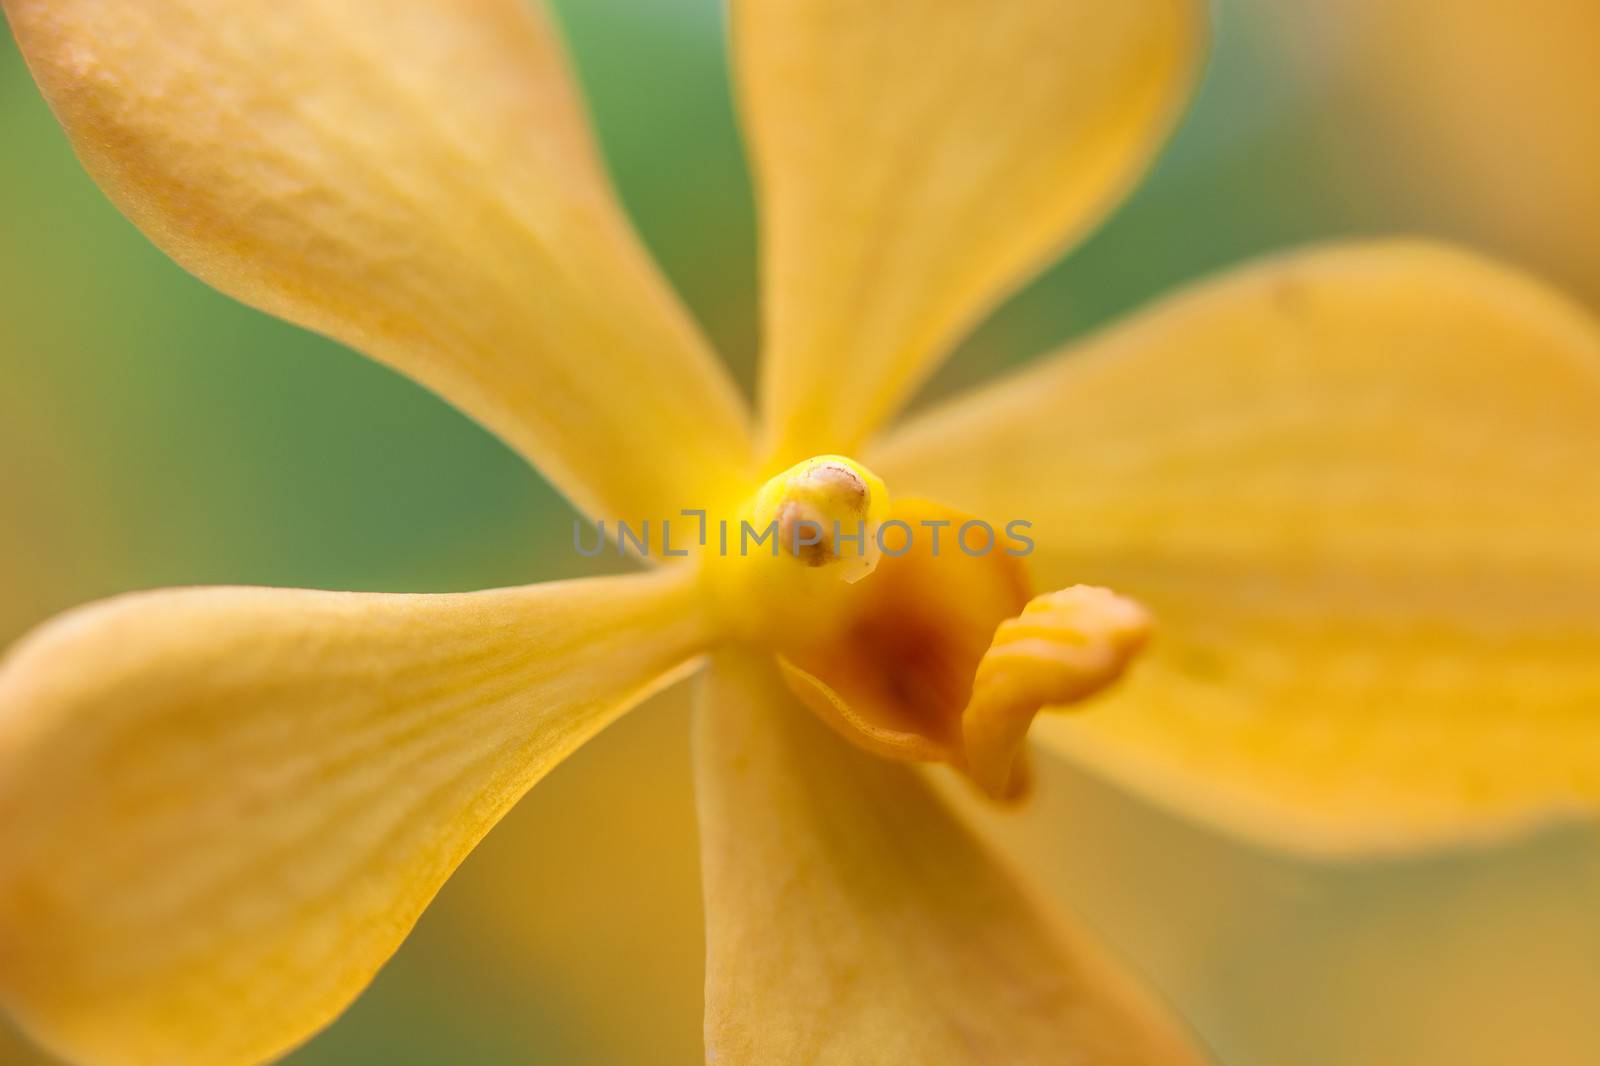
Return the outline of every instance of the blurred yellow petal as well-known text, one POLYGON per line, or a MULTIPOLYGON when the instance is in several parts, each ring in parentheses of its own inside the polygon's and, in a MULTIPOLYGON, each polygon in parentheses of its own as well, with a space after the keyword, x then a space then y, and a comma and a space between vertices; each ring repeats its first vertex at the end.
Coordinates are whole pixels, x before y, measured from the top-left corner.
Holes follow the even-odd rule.
POLYGON ((1172 1064, 1201 1062, 1178 1027, 1079 935, 1058 926, 934 797, 912 769, 856 751, 831 733, 786 694, 770 662, 728 654, 718 659, 706 679, 696 722, 696 756, 708 929, 707 1059, 728 1066, 781 1063, 1041 1066, 1062 1063, 1172 1064))
POLYGON ((92 0, 6 0, 6 10, 27 61, 90 172, 134 222, 181 264, 228 294, 358 348, 429 386, 517 447, 580 506, 602 517, 658 518, 714 502, 727 478, 742 475, 749 449, 742 400, 639 243, 612 195, 558 43, 544 19, 521 0, 235 0, 224 13, 200 0, 108 4, 92 0))
MULTIPOLYGON (((683 1065, 703 1060, 701 1024, 705 947, 689 736, 693 685, 675 685, 619 719, 560 765, 515 807, 451 878, 388 968, 410 964, 441 992, 477 1004, 489 1002, 531 1051, 542 1029, 555 1025, 572 1055, 561 1063, 683 1065), (432 942, 437 949, 418 965, 416 949, 432 942), (455 973, 433 964, 443 955, 455 973)), ((383 977, 355 1009, 366 1009, 368 996, 382 991, 383 977)))
POLYGON ((820 452, 850 453, 897 408, 978 316, 1101 219, 1139 176, 1170 127, 1195 78, 1205 39, 1205 9, 1197 0, 1013 0, 1003 4, 982 0, 735 0, 732 11, 733 49, 762 222, 766 342, 762 398, 780 465, 820 452))
POLYGON ((219 1064, 258 1061, 289 1048, 338 1014, 391 954, 450 872, 511 804, 562 758, 699 653, 707 638, 687 575, 662 574, 581 581, 462 595, 400 596, 225 588, 137 594, 68 614, 21 643, 0 673, 0 1001, 41 1042, 65 1056, 101 1063, 219 1064))
POLYGON ((1118 695, 1071 719, 1040 719, 1036 735, 1124 783, 1249 834, 1317 851, 1405 845, 1506 831, 1595 809, 1600 789, 1600 326, 1533 281, 1458 251, 1399 243, 1317 250, 1257 266, 1179 297, 1132 322, 908 426, 871 461, 889 482, 995 519, 1031 519, 1039 548, 1032 560, 1041 583, 1104 582, 1152 608, 1160 635, 1118 695))

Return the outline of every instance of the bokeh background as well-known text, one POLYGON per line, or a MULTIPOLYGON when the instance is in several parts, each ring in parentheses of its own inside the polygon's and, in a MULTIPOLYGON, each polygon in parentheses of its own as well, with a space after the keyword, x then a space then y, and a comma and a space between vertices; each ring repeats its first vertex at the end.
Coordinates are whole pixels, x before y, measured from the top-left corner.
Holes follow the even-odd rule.
MULTIPOLYGON (((573 574, 569 509, 500 444, 417 387, 333 344, 268 319, 212 292, 168 262, 110 207, 79 169, 6 35, 0 35, 0 643, 70 604, 138 587, 219 582, 416 591, 458 590, 573 574)), ((1196 105, 1152 176, 1106 227, 986 324, 931 386, 930 396, 982 379, 1192 279, 1274 249, 1355 234, 1427 233, 1469 242, 1552 278, 1600 310, 1600 5, 1591 0, 1221 0, 1213 61, 1196 105)), ((1592 1066, 1600 1061, 1600 845, 1593 830, 1573 830, 1490 850, 1327 867, 1272 856, 1162 815, 1058 768, 1030 816, 1004 824, 1004 837, 1056 894, 1170 996, 1228 1066, 1592 1066)), ((701 935, 683 694, 671 693, 622 721, 540 785, 451 882, 404 949, 349 1014, 289 1059, 294 1064, 698 1063, 701 935)), ((755 350, 754 219, 729 95, 719 0, 556 0, 621 193, 657 256, 747 386, 755 350)), ((0 1063, 46 1063, 18 1039, 0 1024, 0 1063)))

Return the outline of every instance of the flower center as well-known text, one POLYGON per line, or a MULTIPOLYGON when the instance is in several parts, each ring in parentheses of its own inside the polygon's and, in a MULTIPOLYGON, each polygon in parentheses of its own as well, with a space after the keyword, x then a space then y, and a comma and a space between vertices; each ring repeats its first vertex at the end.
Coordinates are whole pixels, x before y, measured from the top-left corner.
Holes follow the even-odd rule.
POLYGON ((708 583, 737 637, 776 653, 790 688, 808 706, 852 741, 885 757, 950 763, 995 798, 1016 798, 1027 790, 1024 738, 1035 714, 1045 708, 1078 703, 1116 681, 1146 641, 1151 621, 1139 604, 1104 589, 1080 585, 1034 598, 1024 559, 1031 542, 979 518, 922 499, 891 499, 882 480, 846 456, 824 455, 797 464, 766 482, 745 504, 738 518, 739 535, 707 560, 708 583))
POLYGON ((819 639, 837 628, 850 589, 874 572, 880 560, 879 529, 888 512, 888 493, 882 481, 861 464, 842 456, 822 455, 798 463, 767 481, 732 517, 719 522, 718 548, 706 557, 706 575, 711 592, 733 632, 745 642, 773 648, 819 639))
POLYGON ((753 512, 756 522, 775 533, 779 552, 807 567, 828 570, 828 576, 848 583, 859 581, 874 570, 879 560, 878 532, 887 510, 888 494, 882 481, 860 464, 841 456, 825 455, 802 461, 767 482, 754 498, 753 512))

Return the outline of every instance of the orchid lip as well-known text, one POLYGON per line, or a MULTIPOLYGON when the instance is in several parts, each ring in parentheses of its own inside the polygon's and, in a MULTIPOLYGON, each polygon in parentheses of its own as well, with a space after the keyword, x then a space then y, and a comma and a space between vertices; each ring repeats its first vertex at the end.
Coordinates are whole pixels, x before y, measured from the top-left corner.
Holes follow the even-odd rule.
POLYGON ((1016 800, 1026 793, 1029 779, 1023 744, 1034 716, 1047 707, 1077 704, 1118 680, 1145 644, 1150 618, 1141 606, 1108 590, 1081 585, 1036 597, 1019 547, 997 551, 993 525, 931 501, 891 497, 885 483, 863 465, 840 455, 821 455, 794 465, 765 481, 741 511, 741 528, 764 526, 771 531, 770 551, 730 556, 712 554, 702 562, 708 585, 733 637, 778 656, 785 681, 801 702, 856 745, 894 760, 948 762, 995 800, 1016 800), (968 532, 980 526, 989 532, 982 551, 970 548, 968 532), (897 526, 907 532, 902 542, 884 536, 897 526))

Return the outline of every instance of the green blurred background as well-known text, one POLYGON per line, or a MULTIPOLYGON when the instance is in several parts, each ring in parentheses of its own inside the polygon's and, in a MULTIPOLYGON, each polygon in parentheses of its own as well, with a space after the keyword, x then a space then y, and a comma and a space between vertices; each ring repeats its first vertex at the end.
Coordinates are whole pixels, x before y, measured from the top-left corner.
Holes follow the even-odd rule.
MULTIPOLYGON (((82 600, 147 586, 219 582, 421 591, 476 588, 572 574, 569 509, 499 443, 419 388, 345 350, 237 305, 190 278, 148 245, 85 178, 5 35, 0 64, 0 641, 82 600)), ((1523 263, 1600 306, 1600 6, 1591 1, 1333 0, 1313 5, 1223 0, 1211 69, 1195 107, 1153 175, 1104 229, 986 324, 932 384, 930 396, 983 378, 1188 281, 1271 249, 1358 233, 1424 232, 1457 238, 1523 263)), ((1554 835, 1494 851, 1325 868, 1269 856, 1161 816, 1090 781, 1061 773, 1030 820, 1006 832, 1058 895, 1164 989, 1229 1066, 1596 1064, 1600 1059, 1600 855, 1590 831, 1554 835)), ((699 1062, 700 924, 683 699, 672 693, 619 724, 544 782, 461 870, 403 950, 349 1014, 289 1060, 295 1064, 699 1062)), ((652 248, 747 387, 753 378, 755 222, 735 128, 717 0, 557 0, 622 195, 652 248)), ((0 1062, 45 1062, 0 1027, 0 1062)))

